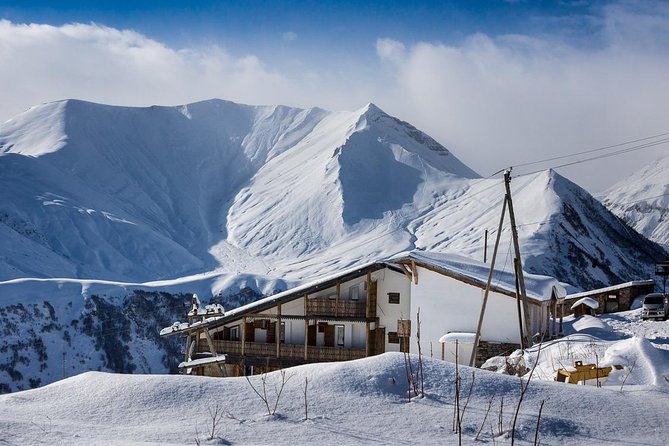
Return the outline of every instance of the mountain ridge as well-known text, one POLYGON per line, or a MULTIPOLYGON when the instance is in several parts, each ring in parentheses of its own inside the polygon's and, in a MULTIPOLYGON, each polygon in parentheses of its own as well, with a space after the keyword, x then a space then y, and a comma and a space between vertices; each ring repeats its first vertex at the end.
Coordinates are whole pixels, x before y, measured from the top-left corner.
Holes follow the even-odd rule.
POLYGON ((639 233, 661 245, 669 252, 669 181, 669 155, 665 155, 638 170, 626 178, 615 184, 602 194, 602 201, 608 209, 625 221, 639 233))

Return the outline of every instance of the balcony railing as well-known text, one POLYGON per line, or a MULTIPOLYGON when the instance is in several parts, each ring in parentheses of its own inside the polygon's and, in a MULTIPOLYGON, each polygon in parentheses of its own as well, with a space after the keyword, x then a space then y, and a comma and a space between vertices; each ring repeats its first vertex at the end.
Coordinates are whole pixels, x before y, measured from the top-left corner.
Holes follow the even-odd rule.
MULTIPOLYGON (((341 361, 364 358, 366 355, 366 349, 317 346, 308 345, 307 348, 307 362, 326 362, 341 361)), ((267 343, 245 342, 244 356, 267 357, 276 357, 276 343, 267 343)), ((241 341, 232 341, 214 340, 214 345, 218 354, 238 355, 242 355, 242 345, 241 341)), ((280 358, 300 360, 304 360, 304 345, 290 344, 280 344, 280 358)), ((209 351, 206 343, 199 343, 199 351, 209 351)))
POLYGON ((344 299, 338 301, 330 299, 324 299, 316 298, 307 300, 307 314, 309 315, 331 317, 341 317, 366 318, 366 301, 359 301, 344 299))

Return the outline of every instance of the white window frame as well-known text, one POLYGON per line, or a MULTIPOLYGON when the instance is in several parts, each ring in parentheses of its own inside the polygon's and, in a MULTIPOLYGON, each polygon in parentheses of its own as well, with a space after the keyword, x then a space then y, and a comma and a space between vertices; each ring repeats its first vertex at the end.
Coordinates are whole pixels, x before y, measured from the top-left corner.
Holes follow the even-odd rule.
POLYGON ((335 346, 338 347, 344 347, 345 345, 345 326, 343 325, 335 325, 335 346), (341 337, 341 342, 340 343, 340 339, 341 337), (341 336, 340 335, 341 332, 341 336))
POLYGON ((230 327, 230 331, 229 336, 231 341, 239 341, 240 339, 240 325, 237 325, 230 327), (236 336, 234 335, 236 332, 236 336))

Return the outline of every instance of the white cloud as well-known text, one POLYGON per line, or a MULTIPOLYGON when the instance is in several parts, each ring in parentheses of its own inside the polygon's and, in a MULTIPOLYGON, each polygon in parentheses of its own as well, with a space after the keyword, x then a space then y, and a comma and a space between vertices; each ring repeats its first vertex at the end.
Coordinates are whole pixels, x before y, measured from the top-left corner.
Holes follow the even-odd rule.
POLYGON ((268 66, 254 54, 238 57, 232 56, 222 46, 211 45, 207 47, 176 49, 131 30, 121 30, 95 24, 71 24, 60 26, 37 24, 16 24, 6 20, 0 20, 0 93, 0 122, 38 103, 67 98, 76 98, 105 103, 128 105, 179 104, 216 97, 244 103, 259 104, 282 104, 300 106, 356 107, 368 103, 368 98, 361 89, 349 89, 342 81, 336 85, 327 75, 316 77, 306 70, 296 70, 292 73, 285 73, 268 66))
MULTIPOLYGON (((106 103, 128 105, 179 104, 215 97, 245 103, 317 106, 332 109, 355 109, 372 100, 388 112, 417 126, 453 150, 464 162, 485 175, 505 166, 669 131, 665 110, 669 95, 669 5, 654 3, 642 10, 637 3, 624 2, 604 7, 592 21, 601 27, 587 47, 568 45, 562 37, 473 34, 457 45, 438 42, 420 42, 411 45, 384 37, 375 42, 377 60, 329 60, 327 66, 307 56, 278 68, 252 54, 236 57, 221 46, 175 49, 139 33, 92 24, 48 25, 22 25, 0 20, 0 122, 37 103, 71 97, 106 103)), ((661 147, 594 165, 589 163, 563 172, 578 183, 596 190, 619 179, 668 148, 661 147)))
POLYGON ((287 42, 292 42, 296 40, 297 40, 298 36, 297 33, 291 31, 287 31, 282 34, 282 39, 287 42))
MULTIPOLYGON (((605 10, 604 24, 598 47, 580 48, 561 43, 561 39, 503 36, 495 38, 482 34, 473 35, 457 46, 438 43, 418 43, 402 53, 402 63, 393 65, 395 83, 387 108, 398 112, 450 147, 468 164, 484 175, 506 166, 596 147, 669 131, 669 124, 666 119, 666 105, 669 101, 669 50, 664 39, 669 35, 669 8, 654 10, 652 15, 619 6, 605 10), (631 34, 632 24, 640 31, 631 34)), ((600 190, 669 149, 665 146, 593 164, 589 163, 562 171, 569 177, 592 190, 600 190)), ((402 48, 401 44, 393 41, 378 50, 379 58, 395 60, 393 48, 402 48)))
POLYGON ((377 39, 376 46, 377 55, 378 55, 380 59, 389 61, 395 63, 401 63, 406 55, 406 49, 404 43, 388 38, 377 39))

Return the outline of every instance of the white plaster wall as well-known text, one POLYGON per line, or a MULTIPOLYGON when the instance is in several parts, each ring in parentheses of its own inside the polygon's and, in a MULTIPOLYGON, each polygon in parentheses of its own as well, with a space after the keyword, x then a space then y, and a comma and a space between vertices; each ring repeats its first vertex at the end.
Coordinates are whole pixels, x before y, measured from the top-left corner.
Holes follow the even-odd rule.
POLYGON ((387 268, 382 270, 383 274, 378 274, 377 279, 377 314, 380 326, 385 326, 385 351, 400 351, 400 344, 392 344, 388 343, 388 332, 393 332, 397 331, 397 321, 401 319, 406 319, 411 317, 411 285, 407 277, 402 273, 391 270, 387 268), (400 304, 388 304, 388 292, 400 292, 400 304))
MULTIPOLYGON (((443 335, 450 332, 475 332, 483 298, 484 290, 418 266, 418 284, 411 284, 412 351, 414 351, 416 328, 416 314, 420 306, 421 326, 421 344, 424 352, 429 352, 431 341, 433 352, 442 351, 438 339, 443 335)), ((494 292, 490 292, 481 334, 481 341, 491 341, 519 343, 519 331, 515 298, 494 292)))
POLYGON ((282 308, 281 312, 285 315, 295 315, 304 316, 304 297, 282 304, 282 308))
MULTIPOLYGON (((344 335, 344 348, 365 348, 366 342, 366 323, 355 322, 323 321, 317 320, 317 322, 326 322, 330 325, 343 325, 345 330, 344 335)), ((324 333, 317 333, 317 346, 325 346, 324 333)), ((304 334, 302 334, 301 342, 304 343, 304 334)), ((304 328, 302 325, 302 331, 304 328)))
POLYGON ((465 342, 458 342, 457 345, 454 341, 452 342, 443 343, 443 358, 442 355, 442 344, 438 343, 435 347, 434 354, 434 358, 443 359, 446 361, 454 363, 456 362, 456 349, 457 351, 458 364, 469 365, 473 348, 473 343, 465 342))
POLYGON ((366 324, 352 324, 351 331, 352 331, 351 340, 351 348, 365 348, 366 344, 366 324))
POLYGON ((304 321, 300 320, 284 320, 285 324, 286 336, 285 343, 289 344, 304 345, 304 321))
MULTIPOLYGON (((352 286, 357 285, 359 289, 358 301, 365 302, 367 294, 366 290, 364 288, 364 284, 366 281, 366 274, 346 282, 342 282, 340 285, 340 300, 349 300, 349 290, 352 286)), ((336 285, 331 287, 309 295, 309 298, 323 298, 336 295, 336 285)), ((373 273, 372 276, 373 278, 376 273, 373 273)))

